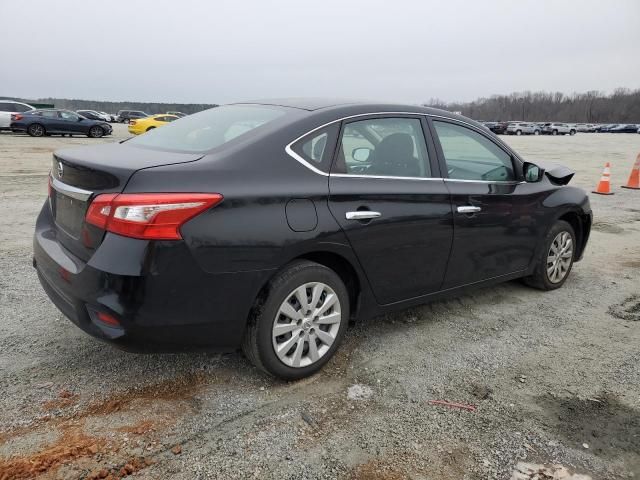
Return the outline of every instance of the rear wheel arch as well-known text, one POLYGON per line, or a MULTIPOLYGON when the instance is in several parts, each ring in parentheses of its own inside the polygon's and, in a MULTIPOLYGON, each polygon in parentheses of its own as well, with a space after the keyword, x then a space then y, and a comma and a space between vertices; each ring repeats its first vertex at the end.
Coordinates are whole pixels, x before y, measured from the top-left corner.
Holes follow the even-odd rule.
POLYGON ((356 316, 358 310, 361 291, 361 281, 357 272, 349 260, 343 256, 333 252, 323 251, 318 251, 301 255, 293 260, 308 260, 322 265, 334 271, 341 279, 345 285, 349 294, 349 298, 351 307, 351 314, 352 318, 356 316))

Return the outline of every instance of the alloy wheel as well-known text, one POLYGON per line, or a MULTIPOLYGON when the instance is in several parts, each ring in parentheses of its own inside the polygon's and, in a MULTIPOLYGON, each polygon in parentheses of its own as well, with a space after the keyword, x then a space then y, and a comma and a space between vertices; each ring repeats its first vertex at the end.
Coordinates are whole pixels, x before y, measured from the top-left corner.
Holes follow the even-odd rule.
POLYGON ((332 288, 322 282, 311 282, 300 286, 290 293, 282 303, 275 317, 272 329, 272 340, 274 351, 281 362, 290 367, 299 368, 308 366, 316 362, 329 351, 339 332, 342 316, 339 298, 332 288))
POLYGON ((43 136, 45 131, 43 126, 42 128, 42 126, 38 124, 34 124, 29 127, 29 133, 33 136, 38 137, 43 136))
POLYGON ((547 258, 547 275, 550 282, 555 283, 561 282, 566 276, 570 269, 573 257, 573 246, 571 234, 566 231, 561 231, 553 240, 550 247, 547 258))

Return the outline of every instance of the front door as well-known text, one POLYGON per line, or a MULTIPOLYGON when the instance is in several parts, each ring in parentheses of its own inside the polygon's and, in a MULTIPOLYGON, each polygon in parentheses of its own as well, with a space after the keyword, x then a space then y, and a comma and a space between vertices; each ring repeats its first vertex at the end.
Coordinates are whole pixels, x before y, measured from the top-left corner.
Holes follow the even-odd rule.
POLYGON ((86 125, 82 125, 82 122, 88 122, 85 120, 81 120, 80 116, 72 112, 62 110, 58 112, 60 117, 59 122, 59 126, 58 130, 63 133, 85 133, 86 125))
POLYGON ((520 213, 520 201, 527 202, 526 185, 519 180, 515 162, 510 153, 479 131, 456 122, 432 120, 437 139, 436 145, 441 161, 441 168, 446 171, 446 184, 451 195, 454 218, 454 236, 453 247, 443 287, 447 289, 518 272, 527 268, 533 254, 535 243, 523 222, 524 218, 520 213), (519 201, 513 202, 517 196, 519 201))
POLYGON ((442 285, 453 236, 452 214, 448 191, 440 174, 434 149, 425 142, 424 129, 427 123, 419 117, 374 117, 345 122, 341 130, 335 159, 329 180, 329 206, 333 215, 345 232, 380 304, 388 304, 438 291, 442 285))

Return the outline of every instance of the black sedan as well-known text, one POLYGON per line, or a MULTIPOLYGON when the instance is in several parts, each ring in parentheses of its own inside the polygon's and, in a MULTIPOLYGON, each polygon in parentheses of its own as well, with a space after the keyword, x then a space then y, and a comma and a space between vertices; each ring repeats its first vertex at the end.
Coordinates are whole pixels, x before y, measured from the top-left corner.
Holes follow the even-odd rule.
POLYGON ((98 138, 112 133, 112 128, 110 124, 102 120, 94 120, 86 118, 72 111, 59 109, 40 109, 22 113, 11 115, 10 129, 14 132, 25 132, 32 136, 37 137, 48 135, 84 135, 94 138, 98 138))
POLYGON ((574 173, 565 167, 528 163, 479 123, 447 112, 423 107, 296 100, 226 105, 192 115, 125 142, 61 150, 53 155, 49 195, 36 222, 33 262, 44 290, 63 313, 85 332, 130 350, 151 350, 201 347, 232 350, 240 346, 258 367, 281 378, 296 379, 316 372, 335 353, 351 318, 359 320, 519 277, 540 290, 558 289, 567 280, 573 264, 583 257, 593 216, 584 190, 567 185, 574 173))

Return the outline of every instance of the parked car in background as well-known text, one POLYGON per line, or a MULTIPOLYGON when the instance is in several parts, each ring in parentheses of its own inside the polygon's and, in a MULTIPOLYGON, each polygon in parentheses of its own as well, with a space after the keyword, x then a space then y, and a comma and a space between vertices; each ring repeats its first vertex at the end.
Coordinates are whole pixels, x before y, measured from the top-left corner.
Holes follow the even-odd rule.
POLYGON ((491 122, 494 124, 488 128, 493 132, 497 134, 505 134, 508 124, 508 122, 491 122))
POLYGON ((597 130, 598 132, 603 133, 609 132, 609 130, 618 126, 618 124, 603 124, 597 130))
POLYGON ((24 103, 18 102, 11 100, 0 100, 0 130, 10 130, 11 114, 22 113, 33 110, 35 109, 32 106, 24 103))
POLYGON ((510 122, 506 129, 506 133, 510 135, 520 135, 527 134, 539 135, 541 132, 540 126, 539 128, 537 124, 532 123, 516 122, 510 122))
POLYGON ((568 184, 574 172, 559 165, 529 163, 477 122, 435 109, 407 105, 343 104, 328 101, 300 100, 225 105, 195 114, 125 142, 59 150, 53 155, 49 194, 35 223, 33 263, 42 286, 55 305, 77 326, 91 335, 127 349, 206 347, 225 351, 241 347, 259 369, 288 380, 298 379, 316 373, 336 352, 351 319, 362 320, 497 282, 523 278, 527 284, 545 291, 560 288, 583 255, 591 227, 592 213, 586 192, 568 184))
POLYGON ((147 132, 151 130, 165 125, 180 118, 178 116, 166 114, 159 114, 150 116, 140 119, 134 119, 130 120, 128 128, 129 133, 137 135, 147 132))
POLYGON ((117 113, 118 118, 118 122, 123 123, 128 123, 132 119, 144 118, 148 116, 148 114, 142 111, 128 110, 122 110, 117 113))
POLYGON ((574 135, 576 132, 576 128, 572 127, 565 123, 561 123, 555 122, 557 123, 545 123, 545 124, 542 130, 542 134, 555 135, 567 135, 565 134, 574 135))
POLYGON ((106 121, 111 122, 116 122, 116 115, 105 112, 100 111, 97 113, 100 113, 104 117, 106 121))
POLYGON ((638 125, 634 124, 621 124, 617 126, 610 129, 609 130, 610 133, 637 133, 638 125))
POLYGON ((639 124, 637 131, 637 133, 639 133, 640 135, 640 126, 639 124))
POLYGON ((77 113, 85 118, 92 120, 108 121, 105 117, 98 112, 91 110, 77 110, 76 113, 77 113))
POLYGON ((86 118, 72 111, 60 109, 40 109, 18 114, 12 114, 10 128, 14 132, 25 132, 32 136, 37 137, 48 135, 86 135, 93 138, 99 138, 112 133, 112 126, 108 123, 102 120, 94 120, 86 118))
POLYGON ((166 113, 169 115, 173 115, 181 118, 185 116, 187 116, 188 115, 182 112, 172 111, 171 111, 166 113))

